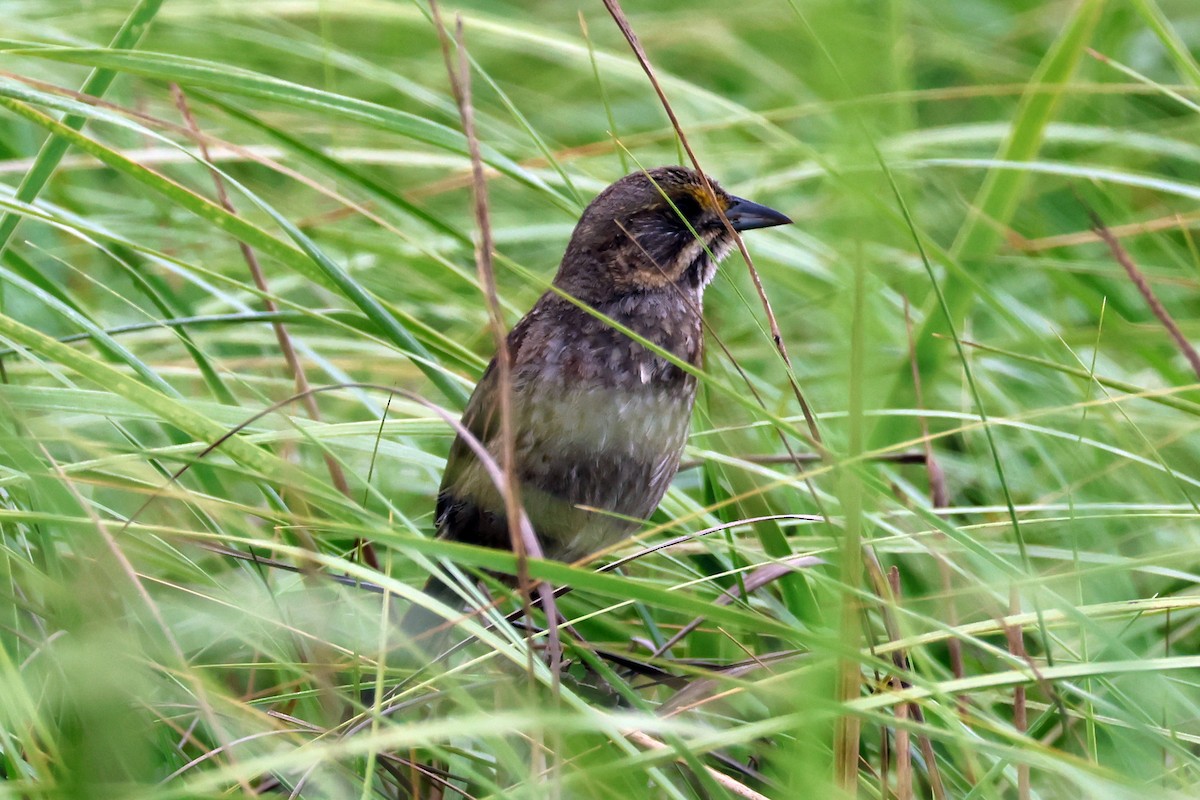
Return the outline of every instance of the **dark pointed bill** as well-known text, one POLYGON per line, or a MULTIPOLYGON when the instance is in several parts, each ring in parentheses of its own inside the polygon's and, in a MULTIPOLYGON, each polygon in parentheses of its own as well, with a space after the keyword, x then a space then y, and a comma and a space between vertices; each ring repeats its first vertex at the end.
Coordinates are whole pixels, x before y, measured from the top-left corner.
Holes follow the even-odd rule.
POLYGON ((780 212, 763 205, 738 197, 731 197, 732 203, 725 211, 726 216, 734 229, 740 231, 791 224, 792 220, 780 212))

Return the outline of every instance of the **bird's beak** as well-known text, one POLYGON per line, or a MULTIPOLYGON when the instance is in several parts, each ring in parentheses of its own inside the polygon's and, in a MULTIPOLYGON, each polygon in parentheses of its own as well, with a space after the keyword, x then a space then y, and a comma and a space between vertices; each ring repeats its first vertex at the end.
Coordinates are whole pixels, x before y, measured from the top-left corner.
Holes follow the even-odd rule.
POLYGON ((731 204, 726 208, 725 214, 734 229, 740 231, 791 224, 792 220, 780 212, 763 205, 738 197, 731 197, 731 204))

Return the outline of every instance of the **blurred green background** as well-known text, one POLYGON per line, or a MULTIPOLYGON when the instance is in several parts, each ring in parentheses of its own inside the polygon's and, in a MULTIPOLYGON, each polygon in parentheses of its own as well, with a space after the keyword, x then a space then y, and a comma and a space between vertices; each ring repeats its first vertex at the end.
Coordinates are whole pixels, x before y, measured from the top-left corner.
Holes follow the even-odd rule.
MULTIPOLYGON (((0 1, 0 38, 0 641, 0 797, 201 798, 277 793, 300 797, 736 797, 1193 797, 1200 777, 1196 569, 1200 566, 1200 377, 1088 216, 1095 212, 1186 339, 1200 340, 1200 4, 1172 2, 625 2, 626 12, 704 169, 730 191, 787 212, 797 223, 746 240, 829 458, 792 463, 788 454, 816 452, 748 270, 730 257, 705 298, 711 339, 685 468, 643 537, 598 564, 676 536, 718 529, 642 557, 614 574, 536 563, 532 574, 576 589, 560 600, 568 669, 561 682, 509 625, 487 634, 463 655, 423 673, 393 623, 437 563, 513 572, 511 557, 432 541, 432 506, 452 430, 428 404, 456 413, 493 350, 475 263, 470 164, 435 25, 422 3, 0 1), (285 324, 320 413, 291 397, 298 391, 271 322, 285 324), (201 135, 233 210, 225 210, 196 137, 201 135), (266 288, 256 287, 242 244, 260 261, 266 288), (394 602, 330 574, 388 590, 394 602)), ((545 290, 578 214, 596 192, 628 171, 684 159, 664 110, 602 3, 485 3, 444 5, 448 25, 461 12, 488 186, 500 294, 510 326, 545 290)))

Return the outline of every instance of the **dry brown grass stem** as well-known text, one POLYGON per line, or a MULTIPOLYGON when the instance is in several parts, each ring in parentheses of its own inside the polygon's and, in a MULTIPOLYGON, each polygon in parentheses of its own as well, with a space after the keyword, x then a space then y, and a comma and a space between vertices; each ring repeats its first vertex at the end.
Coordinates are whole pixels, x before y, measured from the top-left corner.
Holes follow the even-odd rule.
MULTIPOLYGON (((492 237, 488 200, 487 182, 474 119, 470 73, 461 15, 456 20, 455 41, 458 57, 456 63, 451 53, 451 43, 436 0, 431 0, 430 7, 438 33, 452 90, 458 106, 472 164, 472 187, 476 224, 480 235, 475 250, 477 272, 487 305, 491 330, 496 350, 495 356, 500 416, 501 466, 505 479, 502 487, 512 549, 517 557, 517 574, 519 593, 526 619, 532 624, 531 592, 538 591, 548 621, 551 670, 556 690, 561 657, 561 647, 557 627, 557 611, 552 588, 540 582, 534 585, 529 575, 527 561, 528 556, 545 557, 533 530, 519 524, 522 512, 518 481, 515 477, 515 441, 511 371, 511 357, 507 345, 507 331, 495 280, 492 237)), ((532 647, 527 666, 532 674, 532 647)))
MULTIPOLYGON (((1200 211, 1186 214, 1179 213, 1142 222, 1130 223, 1109 228, 1110 233, 1117 238, 1122 238, 1174 230, 1185 230, 1200 225, 1200 211)), ((1094 229, 1033 239, 1018 238, 1013 234, 1014 248, 1029 253, 1105 241, 1094 229)))
MULTIPOLYGON (((873 588, 880 601, 879 609, 889 643, 900 641, 903 637, 895 610, 901 601, 899 570, 894 566, 885 574, 875 552, 869 548, 864 548, 864 563, 873 588)), ((935 800, 946 800, 946 794, 930 736, 921 732, 916 738, 924 759, 932 794, 935 800)), ((910 671, 911 666, 906 649, 893 650, 891 656, 894 667, 893 684, 900 688, 908 688, 909 684, 904 676, 910 671)), ((922 726, 925 721, 924 712, 916 702, 897 704, 896 717, 901 720, 910 718, 922 726)), ((897 726, 897 742, 898 758, 903 758, 900 752, 900 733, 905 729, 897 726)), ((911 736, 905 730, 904 745, 906 751, 911 736)))
MULTIPOLYGON (((743 798, 747 800, 771 800, 766 796, 752 789, 744 784, 717 770, 706 766, 705 769, 710 779, 723 789, 731 793, 734 797, 743 798)), ((625 731, 626 738, 647 750, 662 750, 667 748, 666 744, 640 731, 625 731)))
MULTIPOLYGON (((737 244, 766 315, 773 342, 786 367, 789 384, 805 418, 814 447, 825 454, 820 432, 814 415, 799 387, 783 336, 759 275, 741 237, 722 214, 727 230, 737 244)), ((656 93, 684 150, 716 205, 715 194, 709 180, 689 142, 675 113, 651 65, 647 56, 620 5, 618 0, 604 0, 605 6, 628 43, 656 93)))
MULTIPOLYGON (((903 723, 908 720, 909 704, 897 704, 895 716, 900 725, 896 726, 895 735, 896 775, 896 792, 897 800, 913 800, 913 778, 910 736, 908 728, 903 723)), ((893 597, 897 603, 901 597, 901 582, 898 568, 893 565, 888 574, 888 582, 893 597)), ((893 691, 900 692, 904 687, 904 681, 898 669, 892 676, 891 680, 893 691)), ((907 652, 898 651, 893 657, 895 664, 908 664, 907 652)))
MULTIPOLYGON (((944 473, 934 455, 928 420, 923 414, 919 420, 929 482, 932 508, 938 509, 949 507, 950 499, 944 473)), ((908 350, 916 405, 919 410, 924 410, 925 406, 921 375, 917 357, 910 303, 906 294, 903 299, 908 350)), ((940 581, 947 605, 947 624, 954 628, 958 623, 958 619, 949 556, 942 552, 937 552, 933 555, 938 567, 940 581)), ((950 638, 948 648, 952 671, 956 678, 963 678, 965 673, 961 642, 956 638, 950 638)), ((959 713, 965 718, 967 711, 965 697, 958 700, 959 713)), ((938 531, 937 538, 939 542, 947 543, 946 535, 938 531)))
MULTIPOLYGON (((1023 685, 1018 685, 1014 688, 1013 705, 1013 727, 1023 735, 1028 730, 1027 707, 1027 688, 1023 685)), ((1028 660, 1023 641, 1023 633, 1020 627, 1007 624, 1004 629, 1010 653, 1017 659, 1028 660)), ((1030 768, 1028 763, 1022 762, 1017 764, 1018 778, 1018 800, 1029 800, 1031 788, 1030 783, 1030 768)), ((1015 588, 1010 590, 1010 616, 1020 612, 1019 598, 1015 588)))
MULTIPOLYGON (((321 418, 315 395, 309 392, 310 385, 285 325, 281 322, 271 322, 272 328, 289 374, 293 380, 296 394, 303 398, 302 403, 309 417, 318 423, 321 418)), ((205 162, 211 165, 212 161, 207 142, 191 110, 185 94, 177 84, 171 83, 170 89, 177 108, 191 137, 205 162)), ((253 248, 239 240, 238 245, 255 285, 262 294, 263 307, 270 313, 277 313, 278 307, 271 296, 268 283, 253 248)), ((331 454, 323 451, 322 456, 333 486, 345 496, 351 497, 350 487, 342 467, 331 454)), ((229 196, 220 172, 210 166, 210 172, 219 204, 232 215, 237 211, 229 196)), ((357 539, 355 549, 369 566, 378 570, 379 564, 372 544, 364 539, 357 539)))
POLYGON ((1179 327, 1154 293, 1145 276, 1137 266, 1116 236, 1105 224, 1094 210, 1084 205, 1092 224, 1094 232, 1107 246, 1115 259, 1125 270, 1131 280, 1148 305, 1151 311, 1167 331, 1187 360, 1198 378, 1200 378, 1200 355, 1183 334, 1179 327))

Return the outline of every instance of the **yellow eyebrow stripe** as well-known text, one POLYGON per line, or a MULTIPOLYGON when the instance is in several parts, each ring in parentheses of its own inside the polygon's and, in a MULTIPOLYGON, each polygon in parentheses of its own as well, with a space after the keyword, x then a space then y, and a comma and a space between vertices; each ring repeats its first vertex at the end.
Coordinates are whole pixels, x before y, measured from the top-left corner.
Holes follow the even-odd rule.
POLYGON ((702 208, 710 212, 718 210, 713 201, 713 197, 707 192, 703 186, 687 186, 686 191, 695 198, 702 208))

